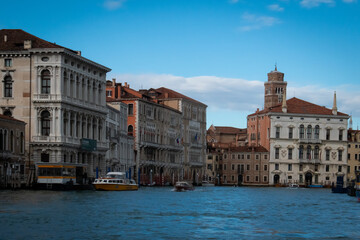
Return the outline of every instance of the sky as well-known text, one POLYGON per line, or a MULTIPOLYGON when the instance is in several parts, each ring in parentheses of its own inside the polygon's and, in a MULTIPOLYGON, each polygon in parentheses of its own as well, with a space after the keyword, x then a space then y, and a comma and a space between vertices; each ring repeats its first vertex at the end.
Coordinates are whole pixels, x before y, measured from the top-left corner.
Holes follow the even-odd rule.
POLYGON ((285 80, 288 84, 287 98, 296 97, 331 109, 335 90, 337 95, 338 111, 346 113, 353 117, 353 128, 357 129, 360 122, 360 4, 357 0, 95 0, 29 1, 25 0, 11 1, 0 0, 2 10, 0 16, 0 29, 21 29, 48 41, 82 52, 82 56, 97 62, 112 69, 107 75, 107 79, 116 78, 116 82, 127 82, 134 90, 163 87, 167 87, 202 102, 207 105, 207 125, 226 126, 245 128, 247 115, 263 108, 264 83, 267 79, 267 74, 277 65, 278 71, 285 73, 285 80))

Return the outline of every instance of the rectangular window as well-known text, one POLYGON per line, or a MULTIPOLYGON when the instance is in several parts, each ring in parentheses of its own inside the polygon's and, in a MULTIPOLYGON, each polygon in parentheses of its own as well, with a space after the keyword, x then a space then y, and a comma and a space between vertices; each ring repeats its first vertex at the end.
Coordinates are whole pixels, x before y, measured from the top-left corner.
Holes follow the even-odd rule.
POLYGON ((318 165, 316 163, 315 168, 316 173, 318 170, 318 165))
POLYGON ((250 165, 248 163, 247 165, 246 168, 247 166, 247 171, 251 170, 250 169, 250 165))
POLYGON ((267 155, 264 155, 264 159, 267 159, 267 155))
POLYGON ((223 165, 223 170, 226 170, 226 164, 223 165))
POLYGON ((111 90, 107 90, 106 93, 107 98, 108 97, 112 97, 112 91, 111 90))
POLYGON ((248 176, 246 178, 248 183, 250 181, 250 177, 248 176))
POLYGON ((257 175, 255 178, 256 183, 257 182, 259 181, 259 177, 257 175))
POLYGON ((279 159, 279 148, 275 148, 275 159, 279 159))
POLYGON ((330 160, 330 150, 326 150, 326 159, 327 161, 330 160))
POLYGON ((276 138, 280 138, 280 127, 276 127, 276 138))
POLYGON ((339 150, 338 153, 338 161, 342 161, 342 155, 343 151, 341 150, 339 150))
POLYGON ((256 160, 260 159, 259 158, 259 155, 256 155, 256 160))
POLYGON ((299 166, 299 171, 303 171, 303 165, 301 163, 299 166))
POLYGON ((329 172, 329 165, 326 165, 326 172, 329 172))
POLYGON ((343 130, 339 130, 339 141, 342 141, 343 139, 343 130))
POLYGON ((247 158, 248 159, 250 159, 250 155, 248 153, 247 158))
POLYGON ((292 139, 293 137, 293 128, 289 128, 289 139, 292 139))
POLYGON ((288 164, 288 171, 292 171, 292 164, 288 164))
POLYGON ((267 176, 264 176, 263 180, 264 178, 264 182, 267 182, 267 176))
POLYGON ((131 116, 133 115, 133 109, 134 111, 133 107, 133 104, 128 104, 128 115, 131 116))
POLYGON ((41 153, 41 162, 49 162, 50 156, 49 154, 45 153, 41 153))
POLYGON ((267 171, 268 167, 267 165, 264 165, 264 171, 267 171))
POLYGON ((5 59, 4 62, 4 66, 7 67, 11 67, 12 65, 12 59, 5 59))
POLYGON ((303 175, 301 173, 299 176, 299 182, 302 183, 303 181, 303 175))
POLYGON ((260 170, 259 169, 259 165, 256 165, 256 171, 260 170))
POLYGON ((275 166, 275 170, 279 170, 279 164, 276 163, 275 166))
POLYGON ((288 151, 288 159, 292 159, 292 150, 294 149, 289 148, 288 151))
POLYGON ((326 129, 326 140, 330 140, 330 129, 326 129))
POLYGON ((350 166, 347 166, 347 171, 350 175, 350 166))
POLYGON ((342 166, 338 166, 338 172, 341 172, 342 170, 342 166))
POLYGON ((232 170, 235 170, 235 166, 236 165, 232 164, 232 170))

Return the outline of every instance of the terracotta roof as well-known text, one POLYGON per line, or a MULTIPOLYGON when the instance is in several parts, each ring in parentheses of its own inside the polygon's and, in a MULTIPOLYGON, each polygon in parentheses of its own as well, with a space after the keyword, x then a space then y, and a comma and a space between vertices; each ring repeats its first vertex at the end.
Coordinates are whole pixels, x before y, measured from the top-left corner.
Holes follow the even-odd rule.
POLYGON ((237 147, 233 147, 228 149, 232 152, 252 152, 254 148, 254 152, 267 152, 269 151, 265 148, 261 146, 256 147, 246 146, 241 146, 237 147))
POLYGON ((1 29, 0 32, 0 51, 19 51, 24 50, 24 41, 27 40, 31 40, 32 47, 30 48, 62 48, 67 49, 75 53, 77 53, 76 51, 63 47, 54 43, 52 43, 37 37, 24 31, 20 29, 1 29), (6 36, 6 42, 5 39, 5 34, 6 36))
POLYGON ((242 129, 233 127, 215 126, 215 130, 216 132, 222 134, 220 133, 225 134, 232 134, 245 133, 245 134, 247 133, 247 129, 246 128, 242 129))
POLYGON ((163 87, 162 87, 160 88, 154 89, 158 92, 162 94, 157 97, 159 99, 166 99, 177 98, 186 99, 191 101, 205 106, 208 106, 198 101, 184 95, 173 90, 163 87), (165 97, 165 93, 169 94, 168 95, 168 97, 165 97))
POLYGON ((7 116, 0 114, 0 119, 10 120, 12 121, 24 123, 26 122, 19 120, 12 117, 7 116))
MULTIPOLYGON (((333 115, 332 113, 332 109, 331 109, 311 103, 294 97, 290 99, 289 98, 286 102, 287 106, 287 113, 294 114, 300 114, 325 115, 333 115)), ((275 106, 268 109, 265 109, 255 113, 248 115, 251 116, 258 114, 271 113, 271 112, 278 113, 282 113, 282 104, 279 104, 275 106)), ((337 116, 347 116, 349 115, 339 112, 337 112, 337 116)))

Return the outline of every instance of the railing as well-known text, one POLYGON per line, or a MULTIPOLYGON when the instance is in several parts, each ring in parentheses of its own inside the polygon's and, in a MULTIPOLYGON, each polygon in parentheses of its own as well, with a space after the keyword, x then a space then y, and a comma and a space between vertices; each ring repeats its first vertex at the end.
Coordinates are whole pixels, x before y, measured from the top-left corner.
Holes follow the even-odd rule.
POLYGON ((308 163, 312 164, 310 163, 315 164, 320 164, 321 162, 321 160, 319 159, 299 159, 300 163, 308 163))
POLYGON ((321 142, 321 139, 309 138, 300 138, 299 141, 299 143, 310 144, 321 144, 322 140, 321 142))

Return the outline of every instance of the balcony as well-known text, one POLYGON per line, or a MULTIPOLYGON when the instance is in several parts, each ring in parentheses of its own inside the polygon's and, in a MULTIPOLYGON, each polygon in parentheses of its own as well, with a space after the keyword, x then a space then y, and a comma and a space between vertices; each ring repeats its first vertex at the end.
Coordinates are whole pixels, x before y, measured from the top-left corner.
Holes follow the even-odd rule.
POLYGON ((320 164, 321 162, 321 160, 319 159, 315 159, 315 158, 313 159, 299 159, 300 164, 301 163, 314 164, 320 164))
POLYGON ((321 139, 309 138, 300 138, 299 141, 300 144, 320 144, 322 143, 321 139))

